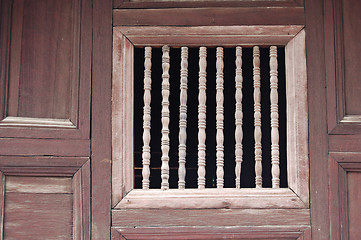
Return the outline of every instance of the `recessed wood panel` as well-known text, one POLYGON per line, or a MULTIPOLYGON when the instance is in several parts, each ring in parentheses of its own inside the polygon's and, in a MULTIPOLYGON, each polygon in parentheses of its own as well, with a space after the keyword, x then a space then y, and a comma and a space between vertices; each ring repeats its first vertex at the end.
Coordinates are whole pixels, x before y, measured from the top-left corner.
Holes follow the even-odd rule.
POLYGON ((7 176, 5 179, 5 200, 4 235, 5 239, 72 239, 73 229, 73 206, 72 177, 35 177, 7 176))
POLYGON ((79 9, 78 5, 79 1, 65 0, 17 0, 13 2, 12 17, 12 26, 10 46, 10 63, 8 109, 7 114, 9 116, 45 118, 70 119, 73 101, 72 97, 77 97, 77 92, 79 76, 79 69, 78 65, 79 61, 79 9))
POLYGON ((361 187, 360 189, 361 181, 361 172, 349 172, 347 175, 347 181, 348 187, 347 185, 348 190, 347 193, 348 203, 347 201, 348 209, 348 230, 349 238, 350 240, 357 239, 361 236, 361 227, 360 229, 361 213, 360 203, 361 195, 361 187))
POLYGON ((348 0, 347 1, 343 0, 342 2, 343 10, 342 14, 343 18, 343 40, 344 62, 344 77, 345 87, 344 91, 345 99, 345 115, 361 115, 361 100, 360 96, 361 88, 361 70, 360 66, 361 58, 361 43, 360 45, 361 37, 361 30, 360 32, 361 21, 360 15, 361 9, 361 1, 356 0, 352 1, 348 0))

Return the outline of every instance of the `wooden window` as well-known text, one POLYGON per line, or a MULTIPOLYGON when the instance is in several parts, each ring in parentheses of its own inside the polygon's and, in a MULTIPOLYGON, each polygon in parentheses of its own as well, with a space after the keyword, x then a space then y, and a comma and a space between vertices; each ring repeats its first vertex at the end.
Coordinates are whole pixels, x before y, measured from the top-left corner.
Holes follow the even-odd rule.
MULTIPOLYGON (((307 89, 305 54, 305 34, 301 26, 231 26, 227 27, 114 27, 113 32, 113 112, 112 118, 113 136, 112 200, 112 205, 116 208, 126 209, 131 208, 231 208, 308 208, 308 142, 307 89), (181 46, 196 47, 204 46, 211 47, 285 46, 286 80, 287 114, 287 174, 288 188, 216 189, 185 189, 181 190, 171 189, 164 191, 160 189, 148 189, 147 180, 144 189, 134 189, 133 142, 133 119, 134 111, 143 111, 133 107, 134 75, 134 47, 146 47, 146 56, 145 69, 150 68, 149 55, 150 47, 161 47, 165 45, 183 47, 181 46)), ((149 79, 146 79, 145 84, 149 84, 149 79)), ((218 65, 217 72, 222 69, 218 65)), ((163 189, 168 188, 163 184, 163 189)), ((144 144, 150 144, 146 140, 144 144)))

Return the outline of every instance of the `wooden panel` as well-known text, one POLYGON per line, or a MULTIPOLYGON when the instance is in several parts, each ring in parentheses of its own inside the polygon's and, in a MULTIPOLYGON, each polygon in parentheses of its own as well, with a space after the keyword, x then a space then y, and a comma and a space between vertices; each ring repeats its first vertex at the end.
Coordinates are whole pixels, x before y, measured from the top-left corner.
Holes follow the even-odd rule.
POLYGON ((1 148, 0 149, 0 155, 33 155, 68 156, 90 156, 90 140, 69 140, 47 139, 32 139, 10 138, 1 138, 0 141, 1 148))
POLYGON ((57 178, 53 177, 33 177, 11 176, 7 176, 6 179, 6 183, 5 185, 6 189, 6 193, 64 193, 72 193, 71 182, 72 184, 72 178, 68 178, 60 177, 57 178))
POLYGON ((200 7, 303 7, 305 1, 301 0, 248 0, 234 1, 230 0, 226 1, 222 0, 200 0, 202 1, 188 0, 177 1, 171 0, 113 0, 113 8, 158 8, 181 7, 185 8, 200 7))
POLYGON ((71 118, 71 93, 77 91, 79 55, 79 38, 78 34, 80 10, 79 5, 80 1, 73 1, 69 0, 65 1, 55 0, 47 1, 17 0, 13 4, 11 49, 10 50, 10 73, 8 106, 7 115, 10 116, 29 117, 48 118, 71 118))
POLYGON ((215 9, 207 8, 190 9, 184 8, 178 9, 139 9, 117 10, 113 10, 113 26, 124 26, 129 25, 142 26, 140 25, 149 26, 153 25, 168 26, 221 26, 244 25, 258 25, 262 24, 277 25, 303 25, 304 23, 303 8, 213 8, 215 9))
POLYGON ((360 220, 361 222, 361 209, 360 207, 361 191, 360 187, 361 183, 361 173, 359 172, 349 172, 347 175, 347 201, 348 209, 347 208, 348 215, 348 231, 349 239, 358 239, 361 235, 360 220))
POLYGON ((189 239, 265 239, 281 239, 285 240, 287 239, 291 240, 311 239, 310 232, 308 227, 286 227, 282 226, 262 227, 246 226, 248 227, 234 227, 230 228, 212 227, 201 227, 194 228, 190 227, 178 228, 136 228, 138 229, 130 228, 112 228, 112 239, 116 240, 123 239, 189 239))
POLYGON ((72 239, 72 194, 47 194, 25 193, 5 193, 5 200, 4 237, 6 239, 58 239, 72 239))
POLYGON ((91 171, 92 175, 91 179, 92 193, 91 197, 92 201, 92 210, 91 219, 92 225, 91 238, 97 240, 110 239, 111 213, 111 158, 112 150, 111 141, 112 137, 111 132, 111 105, 112 53, 112 0, 93 0, 93 8, 89 10, 92 14, 93 18, 93 44, 92 67, 92 158, 91 171))
POLYGON ((306 226, 310 224, 310 217, 308 209, 210 209, 206 210, 202 209, 196 210, 183 210, 175 209, 171 210, 153 209, 130 209, 126 210, 112 210, 112 225, 118 227, 155 227, 159 226, 168 227, 180 225, 192 227, 193 226, 248 226, 262 226, 266 225, 271 226, 275 226, 279 225, 284 226, 306 226))
POLYGON ((1 40, 1 62, 6 68, 1 69, 0 89, 3 97, 0 103, 1 109, 0 133, 2 137, 19 137, 23 136, 30 137, 55 138, 89 138, 90 89, 91 25, 85 23, 91 21, 88 9, 91 3, 82 4, 82 0, 68 0, 64 1, 56 0, 43 0, 39 1, 29 0, 2 1, 2 16, 4 23, 1 29, 1 36, 10 36, 1 40), (60 128, 64 131, 58 131, 59 135, 54 132, 60 128))
POLYGON ((359 94, 361 88, 360 81, 360 76, 361 72, 357 64, 360 60, 359 52, 361 51, 359 44, 361 38, 361 34, 358 27, 361 23, 358 13, 361 11, 361 2, 356 0, 350 1, 337 0, 332 2, 325 2, 325 37, 326 59, 328 102, 328 128, 330 133, 335 134, 354 134, 361 133, 361 101, 359 94))
POLYGON ((328 220, 329 216, 328 170, 328 165, 327 161, 328 155, 327 122, 326 107, 326 90, 324 55, 323 1, 305 0, 306 35, 306 50, 308 89, 309 115, 309 151, 310 173, 310 199, 312 230, 312 235, 313 239, 329 239, 330 225, 328 220))

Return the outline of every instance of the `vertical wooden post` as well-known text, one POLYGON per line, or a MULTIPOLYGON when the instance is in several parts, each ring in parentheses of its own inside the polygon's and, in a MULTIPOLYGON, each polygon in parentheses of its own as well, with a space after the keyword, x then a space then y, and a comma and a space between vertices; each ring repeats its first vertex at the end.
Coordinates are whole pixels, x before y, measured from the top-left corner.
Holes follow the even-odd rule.
POLYGON ((199 50, 199 92, 198 99, 199 103, 198 108, 198 129, 199 127, 198 136, 198 189, 205 189, 205 184, 206 178, 205 180, 206 170, 205 168, 206 164, 206 143, 205 145, 206 139, 206 98, 207 100, 206 91, 206 77, 207 71, 206 73, 207 61, 206 59, 207 55, 207 47, 200 47, 199 50))
POLYGON ((242 91, 243 76, 242 75, 242 47, 238 46, 236 49, 236 62, 235 60, 236 68, 235 85, 236 89, 235 98, 236 102, 235 109, 235 123, 236 127, 235 132, 235 157, 236 165, 235 170, 236 180, 235 178, 236 183, 236 187, 238 190, 241 186, 240 180, 241 178, 241 166, 243 158, 243 151, 242 147, 243 133, 242 126, 243 122, 242 101, 243 96, 242 91))
POLYGON ((178 173, 179 177, 178 186, 179 189, 185 189, 185 180, 186 170, 185 166, 186 160, 186 143, 187 135, 186 131, 187 123, 187 93, 188 71, 188 47, 181 47, 181 68, 180 73, 181 77, 180 82, 180 100, 179 131, 179 164, 178 173))
POLYGON ((279 175, 280 177, 279 156, 279 124, 278 101, 278 90, 277 92, 278 84, 278 74, 277 67, 278 69, 277 54, 277 46, 271 46, 270 49, 270 89, 271 117, 271 155, 272 171, 271 169, 272 175, 272 188, 280 188, 280 180, 279 175))
POLYGON ((260 89, 261 85, 260 66, 260 52, 258 46, 253 46, 253 69, 254 91, 254 124, 255 154, 255 172, 256 176, 255 178, 256 188, 262 188, 262 149, 261 140, 262 136, 261 127, 261 93, 260 89))
POLYGON ((223 131, 224 119, 224 109, 223 104, 224 100, 223 91, 224 87, 223 86, 224 81, 223 76, 223 70, 224 66, 223 59, 223 47, 217 47, 216 54, 217 59, 216 64, 216 104, 217 102, 216 109, 216 126, 217 130, 216 135, 216 144, 217 142, 216 149, 217 153, 216 154, 216 162, 217 168, 216 172, 217 178, 217 188, 223 188, 224 182, 224 172, 223 168, 224 164, 224 145, 223 147, 224 139, 223 131))
POLYGON ((142 173, 143 178, 142 182, 142 186, 144 190, 149 189, 149 185, 150 183, 149 179, 150 173, 150 160, 151 156, 150 151, 150 142, 151 136, 150 132, 151 126, 151 109, 150 105, 151 101, 151 56, 152 47, 145 47, 144 76, 144 97, 143 120, 143 145, 142 162, 143 166, 142 173))
POLYGON ((170 56, 169 54, 170 50, 169 46, 163 46, 162 49, 163 53, 162 60, 162 67, 163 71, 162 78, 162 110, 161 114, 162 130, 161 149, 162 153, 161 162, 162 160, 161 173, 161 177, 162 181, 161 186, 161 190, 165 190, 169 189, 169 147, 170 149, 169 142, 169 129, 170 115, 169 106, 170 84, 169 80, 170 56))

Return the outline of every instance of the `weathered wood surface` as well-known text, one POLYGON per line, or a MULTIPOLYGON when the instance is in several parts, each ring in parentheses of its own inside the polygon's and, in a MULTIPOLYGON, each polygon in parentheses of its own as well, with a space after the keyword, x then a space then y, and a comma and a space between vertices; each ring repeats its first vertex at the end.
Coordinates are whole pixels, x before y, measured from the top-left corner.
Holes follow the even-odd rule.
POLYGON ((128 103, 133 101, 133 81, 129 81, 128 79, 133 79, 133 46, 125 36, 118 31, 114 30, 113 33, 113 53, 112 98, 112 206, 119 202, 123 196, 133 188, 134 171, 133 170, 133 161, 129 161, 129 159, 133 159, 133 105, 128 103))
POLYGON ((0 144, 1 146, 0 151, 0 155, 33 155, 64 156, 90 156, 90 140, 74 140, 70 139, 66 140, 56 139, 36 139, 14 138, 0 138, 0 144))
POLYGON ((305 3, 305 14, 307 33, 306 40, 307 74, 308 82, 307 80, 308 102, 311 104, 308 106, 309 120, 309 147, 310 169, 310 201, 312 229, 312 235, 313 239, 330 239, 330 222, 324 219, 329 219, 329 194, 328 185, 329 181, 328 176, 328 165, 327 161, 328 155, 327 120, 327 113, 325 70, 324 48, 323 1, 317 1, 307 0, 305 3))
POLYGON ((237 46, 236 51, 236 58, 235 63, 236 67, 235 86, 236 90, 235 97, 236 102, 235 109, 235 126, 236 124, 235 133, 235 159, 236 163, 235 172, 236 179, 235 177, 236 187, 238 190, 241 186, 241 166, 243 159, 243 147, 242 143, 243 137, 243 131, 242 127, 243 123, 243 119, 242 100, 243 96, 242 89, 243 85, 242 66, 242 47, 237 46))
POLYGON ((120 227, 155 227, 159 226, 168 227, 177 226, 181 222, 183 227, 190 226, 215 226, 222 227, 247 226, 261 226, 266 225, 275 227, 278 226, 306 226, 310 224, 310 213, 308 209, 212 209, 206 210, 202 209, 196 210, 180 210, 138 209, 139 210, 131 209, 127 210, 112 210, 112 220, 113 226, 120 227))
POLYGON ((72 199, 72 194, 68 194, 24 193, 16 193, 10 192, 5 194, 5 207, 4 230, 4 239, 68 239, 72 239, 73 228, 72 199))
POLYGON ((257 0, 227 1, 214 1, 208 0, 196 1, 192 0, 184 1, 174 1, 162 0, 158 1, 150 0, 152 1, 142 0, 113 0, 113 8, 177 8, 182 7, 182 8, 205 7, 266 7, 304 7, 304 0, 257 0))
POLYGON ((295 25, 304 25, 304 8, 279 8, 274 8, 205 8, 189 9, 185 8, 169 9, 129 9, 113 10, 113 26, 128 26, 132 25, 141 26, 150 26, 154 25, 165 26, 221 26, 244 25, 295 25))
POLYGON ((147 27, 141 26, 120 26, 115 28, 120 31, 136 46, 156 46, 160 47, 165 44, 181 47, 183 45, 191 47, 192 46, 201 46, 205 45, 210 47, 225 46, 234 46, 242 45, 249 46, 260 45, 265 46, 274 44, 279 45, 283 45, 288 43, 303 27, 302 25, 289 25, 277 26, 267 25, 269 26, 262 25, 258 26, 192 26, 188 27, 180 26, 162 26, 164 27, 152 26, 147 27))
POLYGON ((206 180, 205 178, 206 174, 206 167, 205 169, 206 163, 206 103, 207 97, 206 92, 207 74, 206 70, 207 66, 207 47, 199 47, 199 83, 198 106, 198 172, 197 170, 198 176, 197 180, 199 189, 204 189, 206 180))
POLYGON ((310 231, 310 227, 304 226, 257 226, 259 227, 251 226, 238 226, 229 228, 225 228, 213 226, 214 227, 186 227, 176 228, 162 227, 124 228, 112 228, 112 240, 129 239, 140 239, 144 240, 149 239, 194 239, 192 240, 201 239, 274 239, 288 239, 307 240, 311 239, 310 231))
POLYGON ((111 131, 111 117, 112 71, 112 0, 92 0, 92 8, 86 10, 92 13, 92 21, 93 26, 92 45, 92 96, 92 142, 91 175, 91 184, 92 188, 91 192, 91 239, 97 240, 110 239, 111 212, 111 160, 112 154, 111 131))
POLYGON ((178 163, 179 161, 178 176, 179 180, 178 181, 178 189, 185 189, 185 185, 186 167, 185 168, 186 160, 186 146, 187 134, 186 130, 187 124, 187 105, 188 71, 188 47, 181 47, 181 60, 180 83, 180 95, 179 118, 179 150, 178 157, 179 155, 178 163))
POLYGON ((163 53, 162 60, 162 67, 163 71, 162 78, 163 79, 162 84, 162 106, 161 117, 162 127, 161 134, 162 132, 161 145, 162 155, 161 159, 162 163, 161 170, 161 176, 162 180, 161 187, 164 191, 165 190, 169 189, 169 151, 170 147, 169 130, 170 114, 169 107, 170 83, 169 81, 170 77, 169 73, 170 63, 170 50, 169 46, 163 46, 162 49, 163 53))
POLYGON ((255 143, 254 147, 255 159, 255 182, 256 188, 262 188, 262 147, 261 140, 262 136, 261 127, 261 94, 260 90, 261 86, 260 65, 260 51, 258 45, 253 48, 253 79, 254 95, 253 93, 254 101, 254 137, 255 143))
POLYGON ((305 37, 305 30, 303 30, 285 46, 286 73, 287 85, 286 83, 287 107, 287 175, 288 185, 307 205, 309 202, 309 185, 307 184, 309 180, 309 147, 308 143, 309 139, 308 130, 309 125, 308 118, 308 90, 306 60, 305 37))
POLYGON ((150 47, 146 47, 144 53, 144 93, 143 122, 143 136, 142 159, 142 163, 143 167, 142 172, 142 189, 149 189, 150 181, 149 182, 150 172, 151 150, 150 146, 151 136, 150 132, 151 126, 151 85, 152 81, 151 76, 151 68, 152 62, 151 64, 152 48, 150 47))
POLYGON ((172 189, 165 191, 152 189, 147 191, 139 190, 133 190, 125 196, 122 200, 116 207, 118 209, 143 209, 147 208, 160 209, 193 209, 191 208, 199 209, 206 208, 210 209, 223 208, 301 208, 306 208, 309 206, 303 203, 293 191, 289 189, 224 189, 220 191, 219 189, 211 189, 207 188, 200 191, 197 189, 188 189, 180 191, 176 189, 172 189))

